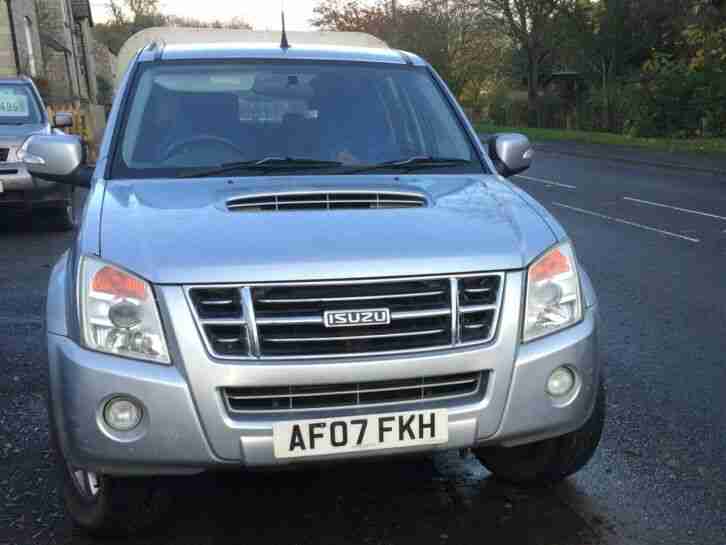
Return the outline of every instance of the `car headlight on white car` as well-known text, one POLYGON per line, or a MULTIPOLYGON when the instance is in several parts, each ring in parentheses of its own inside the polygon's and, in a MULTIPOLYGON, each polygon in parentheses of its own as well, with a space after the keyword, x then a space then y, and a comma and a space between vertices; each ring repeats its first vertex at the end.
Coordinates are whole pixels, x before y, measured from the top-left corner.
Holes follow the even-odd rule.
POLYGON ((171 363, 153 291, 149 283, 130 273, 96 258, 84 257, 81 264, 80 279, 81 326, 84 345, 91 349, 119 356, 167 364, 171 363))
POLYGON ((582 317, 582 304, 579 279, 576 261, 572 247, 569 243, 562 243, 549 250, 528 268, 526 306, 522 341, 527 342, 558 331, 578 323, 582 317))

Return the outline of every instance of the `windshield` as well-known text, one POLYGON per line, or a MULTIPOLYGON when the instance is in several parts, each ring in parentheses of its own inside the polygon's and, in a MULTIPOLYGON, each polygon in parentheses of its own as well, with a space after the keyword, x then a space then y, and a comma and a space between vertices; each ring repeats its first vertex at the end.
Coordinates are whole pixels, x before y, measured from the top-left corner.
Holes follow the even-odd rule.
POLYGON ((142 66, 136 78, 121 134, 117 141, 111 177, 170 177, 193 176, 207 168, 205 175, 259 175, 262 167, 292 173, 313 170, 321 174, 341 172, 346 169, 406 161, 408 169, 436 168, 438 172, 482 172, 483 168, 465 131, 427 69, 388 65, 266 61, 260 62, 151 63, 142 66))
POLYGON ((14 85, 0 84, 0 125, 41 124, 43 120, 36 100, 32 91, 27 85, 14 85))

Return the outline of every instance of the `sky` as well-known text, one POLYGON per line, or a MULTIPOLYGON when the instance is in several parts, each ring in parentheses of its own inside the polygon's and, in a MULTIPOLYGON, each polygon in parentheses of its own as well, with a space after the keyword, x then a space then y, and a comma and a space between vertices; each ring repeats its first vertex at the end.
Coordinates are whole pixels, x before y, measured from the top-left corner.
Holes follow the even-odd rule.
MULTIPOLYGON (((186 17, 192 17, 208 21, 229 19, 233 17, 240 17, 251 25, 257 30, 276 30, 280 28, 280 17, 281 5, 284 4, 287 30, 313 30, 309 20, 313 18, 313 8, 318 4, 318 0, 161 0, 161 13, 186 17)), ((91 0, 94 20, 102 23, 108 16, 107 2, 103 0, 91 0)))

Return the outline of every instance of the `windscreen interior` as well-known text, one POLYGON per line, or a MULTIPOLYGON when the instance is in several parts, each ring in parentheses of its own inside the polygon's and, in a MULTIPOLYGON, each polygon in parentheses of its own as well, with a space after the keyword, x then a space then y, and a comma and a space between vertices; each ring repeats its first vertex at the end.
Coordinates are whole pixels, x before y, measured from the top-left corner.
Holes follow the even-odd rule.
POLYGON ((373 164, 419 156, 475 160, 473 149, 452 108, 426 69, 406 66, 329 63, 213 63, 153 64, 144 68, 138 78, 121 143, 121 167, 128 173, 150 169, 178 169, 219 165, 223 163, 278 157, 338 161, 345 164, 373 164))

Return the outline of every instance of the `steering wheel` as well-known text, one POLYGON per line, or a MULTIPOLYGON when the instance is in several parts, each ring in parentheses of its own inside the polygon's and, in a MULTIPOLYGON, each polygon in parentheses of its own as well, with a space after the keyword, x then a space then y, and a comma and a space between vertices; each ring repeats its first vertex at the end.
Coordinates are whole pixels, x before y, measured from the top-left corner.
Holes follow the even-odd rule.
POLYGON ((189 137, 183 140, 171 143, 166 149, 163 154, 162 159, 166 160, 178 153, 178 150, 182 147, 201 142, 208 142, 223 145, 235 151, 237 155, 243 155, 246 153, 233 142, 225 138, 217 136, 203 134, 189 137))

